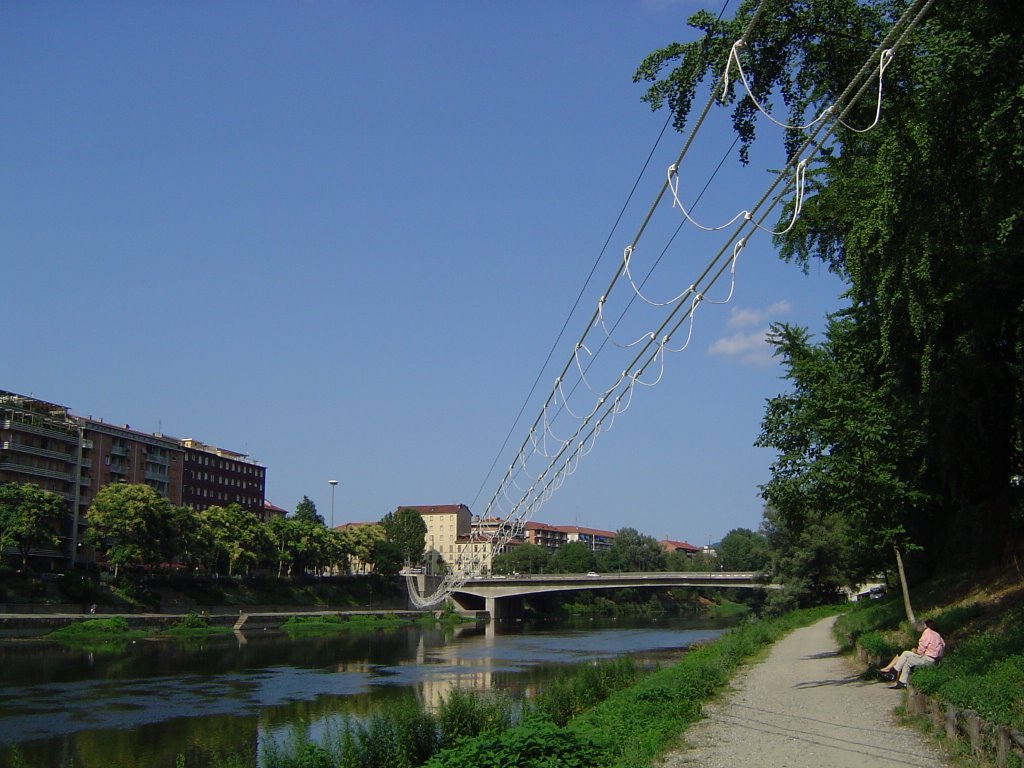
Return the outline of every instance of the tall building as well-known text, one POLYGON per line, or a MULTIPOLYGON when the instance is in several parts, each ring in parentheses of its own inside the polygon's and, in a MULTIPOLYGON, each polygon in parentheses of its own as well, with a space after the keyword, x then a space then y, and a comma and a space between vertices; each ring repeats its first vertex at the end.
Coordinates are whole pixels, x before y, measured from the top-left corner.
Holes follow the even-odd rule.
POLYGON ((182 498, 181 503, 199 511, 212 506, 225 506, 236 504, 262 518, 266 514, 265 499, 266 468, 244 454, 212 446, 188 437, 179 442, 184 451, 184 464, 182 498))
POLYGON ((64 406, 0 390, 0 483, 34 484, 44 490, 60 495, 67 503, 68 513, 58 532, 62 540, 58 550, 37 550, 32 554, 50 558, 71 557, 73 533, 72 512, 79 498, 80 452, 83 443, 79 424, 64 406))
POLYGON ((182 504, 182 469, 184 452, 175 439, 134 430, 128 425, 117 425, 89 417, 75 417, 82 434, 80 495, 78 501, 77 514, 73 514, 75 529, 72 536, 75 549, 74 562, 95 562, 95 553, 81 544, 88 524, 88 510, 97 493, 105 486, 116 483, 147 485, 176 505, 182 504))
POLYGON ((417 506, 404 505, 397 508, 396 512, 406 509, 414 510, 421 515, 426 525, 426 556, 428 573, 436 573, 442 561, 453 568, 460 551, 456 544, 459 539, 469 536, 472 523, 472 514, 465 504, 451 504, 449 505, 417 506))
POLYGON ((587 546, 591 551, 602 551, 610 549, 616 537, 615 532, 576 526, 557 526, 558 530, 566 534, 567 542, 580 542, 587 546))
POLYGON ((567 532, 557 527, 538 522, 527 522, 525 528, 526 540, 530 543, 545 548, 549 554, 553 553, 568 541, 568 536, 567 532))
POLYGON ((265 503, 266 468, 246 455, 211 446, 194 439, 181 440, 160 434, 150 434, 90 417, 75 416, 64 406, 0 390, 0 483, 30 483, 61 496, 67 503, 67 513, 58 533, 62 541, 56 550, 34 549, 32 556, 51 560, 66 559, 70 565, 93 561, 92 553, 82 546, 89 506, 101 488, 112 483, 146 484, 176 505, 187 505, 199 511, 213 505, 237 504, 265 520, 285 511, 265 503))
POLYGON ((112 483, 143 484, 149 486, 176 505, 182 504, 182 471, 184 451, 175 439, 133 430, 127 425, 116 425, 90 418, 78 418, 83 430, 83 484, 89 487, 82 501, 86 509, 100 488, 112 483))

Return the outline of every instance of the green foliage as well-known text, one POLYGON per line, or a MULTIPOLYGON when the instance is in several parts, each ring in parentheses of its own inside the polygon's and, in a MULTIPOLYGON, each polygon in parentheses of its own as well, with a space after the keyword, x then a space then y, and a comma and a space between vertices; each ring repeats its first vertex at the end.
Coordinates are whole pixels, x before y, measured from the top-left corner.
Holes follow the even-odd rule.
POLYGON ((18 550, 22 556, 22 568, 26 569, 29 550, 33 547, 56 547, 60 541, 57 530, 67 505, 60 496, 43 490, 32 484, 0 483, 0 552, 9 547, 18 550))
POLYGON ((1024 626, 1018 621, 1008 623, 1008 629, 998 635, 988 634, 967 638, 951 650, 947 648, 947 654, 938 665, 914 669, 913 684, 924 692, 950 702, 963 709, 972 709, 989 722, 1018 729, 1024 728, 1024 626))
POLYGON ((373 546, 371 557, 375 573, 382 576, 394 576, 401 570, 403 563, 402 551, 397 543, 386 540, 376 540, 373 546))
POLYGON ((630 657, 621 657, 616 659, 600 661, 568 670, 547 683, 535 701, 535 708, 537 712, 558 725, 565 725, 575 716, 605 699, 613 692, 633 684, 640 676, 640 671, 630 657))
POLYGON ((339 632, 367 632, 385 629, 392 629, 406 623, 406 620, 396 616, 387 615, 383 616, 364 615, 345 617, 337 615, 323 615, 318 614, 307 616, 292 616, 280 626, 283 632, 293 635, 331 634, 339 632))
POLYGON ((95 582, 87 576, 76 573, 66 573, 59 579, 59 588, 61 592, 68 600, 82 603, 94 601, 98 592, 95 582))
MULTIPOLYGON (((774 523, 799 537, 805 523, 829 515, 845 544, 840 572, 875 572, 889 544, 915 543, 929 566, 954 558, 986 565, 1021 552, 1024 487, 1009 480, 1024 473, 1024 272, 1018 268, 1024 233, 1024 69, 1006 63, 1024 61, 1024 19, 1012 3, 960 0, 935 4, 903 44, 885 74, 882 120, 866 133, 836 126, 828 150, 813 157, 799 219, 777 241, 782 256, 806 270, 819 261, 849 281, 849 308, 834 318, 821 347, 811 347, 795 329, 776 327, 778 345, 795 390, 769 402, 759 443, 780 453, 764 495, 779 517, 774 523)), ((801 124, 840 98, 907 4, 878 0, 819 0, 808 2, 744 0, 730 21, 701 11, 689 23, 705 35, 690 43, 669 45, 644 59, 634 78, 652 83, 645 99, 655 108, 668 104, 681 131, 685 128, 700 85, 722 75, 732 46, 756 17, 741 53, 756 99, 790 123, 801 124)), ((730 106, 744 161, 761 122, 754 101, 733 76, 721 101, 730 106)), ((865 127, 873 121, 874 98, 849 105, 846 124, 865 127)), ((786 156, 796 158, 807 133, 784 131, 786 156)), ((792 215, 792 200, 780 218, 792 215)))
POLYGON ((510 550, 495 556, 492 563, 492 572, 502 574, 520 573, 527 574, 537 574, 546 572, 549 568, 550 562, 552 558, 546 547, 528 543, 521 543, 510 550))
POLYGON ((66 641, 72 640, 127 639, 144 637, 146 633, 140 630, 132 630, 125 617, 112 617, 99 619, 91 619, 73 623, 57 629, 47 635, 48 638, 66 641))
POLYGON ((301 501, 297 504, 293 513, 292 519, 296 521, 308 523, 321 526, 325 525, 324 518, 318 514, 315 504, 305 494, 301 501))
POLYGON ((96 494, 88 511, 88 531, 85 542, 104 552, 108 563, 114 565, 116 575, 121 567, 142 566, 155 566, 173 556, 176 543, 172 529, 172 504, 149 486, 116 483, 104 486, 96 494))
POLYGON ((490 733, 468 740, 454 749, 443 751, 426 763, 427 768, 542 768, 546 766, 562 768, 599 768, 605 765, 604 756, 588 739, 543 720, 529 720, 519 726, 496 733, 490 733))
POLYGON ((727 533, 716 547, 718 559, 722 569, 726 571, 761 571, 770 568, 771 562, 771 554, 769 542, 764 535, 744 528, 737 528, 727 533))
POLYGON ((395 545, 403 562, 416 565, 423 561, 426 544, 426 537, 427 527, 423 518, 416 510, 408 508, 402 508, 393 513, 388 512, 380 522, 388 541, 395 545))
POLYGON ((617 531, 611 547, 606 553, 606 565, 608 570, 623 572, 665 571, 667 563, 667 553, 654 537, 639 533, 636 529, 627 527, 617 531))
POLYGON ((508 696, 497 692, 482 694, 478 692, 453 689, 441 702, 438 709, 438 721, 440 733, 440 748, 451 747, 464 740, 487 732, 504 730, 513 724, 513 706, 508 696))
POLYGON ((267 530, 256 515, 243 509, 237 504, 231 504, 226 507, 215 505, 207 508, 199 513, 199 517, 211 539, 211 547, 215 572, 225 565, 228 576, 247 572, 265 557, 272 547, 267 530))
POLYGON ((583 542, 573 541, 558 548, 550 559, 549 571, 556 573, 586 573, 596 569, 597 564, 594 553, 583 542))
POLYGON ((660 754, 677 740, 682 727, 700 718, 701 704, 726 685, 731 676, 743 661, 779 639, 792 629, 809 624, 836 610, 826 607, 792 614, 776 619, 747 622, 730 631, 713 643, 693 649, 677 664, 649 675, 635 685, 614 693, 602 703, 577 716, 566 728, 593 741, 606 756, 601 765, 605 768, 621 768, 651 765, 660 754))

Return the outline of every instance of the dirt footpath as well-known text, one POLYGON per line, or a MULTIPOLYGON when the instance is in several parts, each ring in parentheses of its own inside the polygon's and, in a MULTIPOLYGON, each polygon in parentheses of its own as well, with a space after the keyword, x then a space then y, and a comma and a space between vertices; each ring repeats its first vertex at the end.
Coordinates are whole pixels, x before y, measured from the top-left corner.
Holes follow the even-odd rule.
POLYGON ((684 735, 684 746, 666 756, 659 768, 737 768, 744 765, 759 768, 869 768, 893 766, 931 768, 949 765, 935 743, 916 732, 896 725, 893 710, 905 698, 905 691, 890 690, 885 683, 861 681, 863 666, 840 656, 831 632, 834 617, 791 633, 773 647, 767 659, 739 673, 723 701, 705 707, 706 719, 692 726, 684 735))

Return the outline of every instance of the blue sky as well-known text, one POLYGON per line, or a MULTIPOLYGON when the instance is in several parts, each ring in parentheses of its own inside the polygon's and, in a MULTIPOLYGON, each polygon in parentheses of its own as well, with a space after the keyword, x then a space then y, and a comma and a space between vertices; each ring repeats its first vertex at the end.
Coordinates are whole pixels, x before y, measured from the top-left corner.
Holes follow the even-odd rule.
MULTIPOLYGON (((308 2, 16 2, 0 5, 0 146, 0 248, 4 277, 5 352, 0 388, 64 404, 77 413, 247 453, 267 466, 267 499, 290 509, 307 494, 330 519, 330 479, 337 479, 334 522, 374 520, 401 505, 465 503, 482 512, 580 338, 683 143, 671 130, 655 146, 667 115, 650 111, 631 75, 647 52, 694 34, 684 23, 698 2, 308 2), (615 221, 654 146, 654 155, 617 227, 615 221)), ((773 319, 821 328, 843 286, 823 269, 807 275, 777 259, 768 235, 757 235, 739 256, 731 302, 700 305, 686 351, 667 355, 658 385, 637 388, 631 404, 532 520, 615 530, 628 525, 650 535, 706 543, 737 527, 758 528, 771 453, 753 447, 766 399, 786 389, 762 335, 773 319)), ((688 225, 673 239, 681 213, 662 204, 629 263, 637 273, 659 264, 642 290, 650 301, 664 301, 684 291, 724 238, 688 225)), ((720 224, 759 198, 779 163, 781 136, 768 127, 749 167, 739 167, 734 150, 693 214, 708 224, 720 224)), ((727 119, 715 112, 680 169, 681 199, 702 187, 733 141, 727 119)), ((657 310, 622 326, 623 338, 648 331, 657 310)), ((726 298, 728 278, 708 298, 726 298)))

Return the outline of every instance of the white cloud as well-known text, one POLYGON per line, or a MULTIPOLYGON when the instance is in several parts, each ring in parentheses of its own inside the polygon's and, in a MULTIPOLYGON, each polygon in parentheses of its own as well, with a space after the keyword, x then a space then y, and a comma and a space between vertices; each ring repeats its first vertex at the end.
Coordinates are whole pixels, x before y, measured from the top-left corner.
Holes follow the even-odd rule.
POLYGON ((774 348, 767 342, 768 327, 752 332, 740 332, 720 338, 712 343, 708 349, 709 354, 734 359, 744 365, 767 366, 774 364, 773 352, 774 348))
POLYGON ((767 321, 771 321, 789 313, 792 305, 785 299, 762 309, 732 307, 727 325, 731 328, 741 328, 759 325, 767 321))

